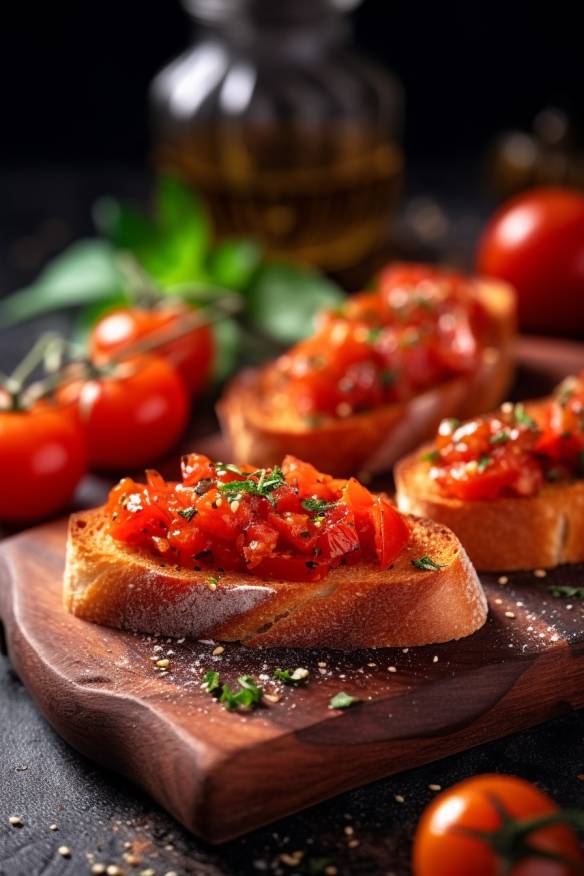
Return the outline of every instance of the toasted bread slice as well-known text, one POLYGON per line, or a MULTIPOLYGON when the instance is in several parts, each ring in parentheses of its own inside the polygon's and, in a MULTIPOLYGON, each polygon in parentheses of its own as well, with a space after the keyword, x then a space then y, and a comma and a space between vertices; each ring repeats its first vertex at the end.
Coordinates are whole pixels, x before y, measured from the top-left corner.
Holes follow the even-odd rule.
POLYGON ((481 364, 474 374, 446 381, 405 402, 382 406, 344 418, 324 421, 322 425, 310 427, 291 407, 273 396, 269 368, 247 370, 238 375, 227 388, 218 406, 219 420, 229 440, 234 461, 263 467, 274 464, 289 452, 336 476, 344 476, 359 472, 377 473, 389 470, 395 461, 434 433, 441 419, 445 417, 467 418, 496 406, 505 395, 513 375, 513 341, 515 330, 515 298, 510 286, 496 281, 482 280, 477 285, 477 294, 489 314, 489 324, 486 330, 481 364))
MULTIPOLYGON (((509 571, 522 569, 551 568, 562 563, 584 562, 584 481, 580 480, 565 484, 546 484, 537 495, 529 497, 503 497, 495 500, 467 501, 442 495, 429 475, 429 465, 421 457, 432 449, 432 444, 427 444, 399 461, 394 470, 398 508, 403 513, 412 513, 427 516, 449 528, 459 537, 475 567, 480 571, 509 571)), ((527 410, 533 417, 541 403, 526 403, 527 410)))
POLYGON ((68 609, 80 618, 107 626, 153 634, 242 642, 246 646, 321 647, 340 649, 425 645, 465 637, 481 627, 486 619, 487 605, 481 584, 464 550, 452 532, 433 522, 410 516, 411 540, 392 567, 384 572, 374 565, 339 566, 320 582, 265 581, 251 575, 227 572, 212 578, 208 574, 166 564, 147 553, 119 544, 109 535, 106 517, 101 509, 74 514, 70 520, 65 579, 65 602, 68 609), (415 567, 411 561, 428 555, 443 568, 426 572, 415 567))

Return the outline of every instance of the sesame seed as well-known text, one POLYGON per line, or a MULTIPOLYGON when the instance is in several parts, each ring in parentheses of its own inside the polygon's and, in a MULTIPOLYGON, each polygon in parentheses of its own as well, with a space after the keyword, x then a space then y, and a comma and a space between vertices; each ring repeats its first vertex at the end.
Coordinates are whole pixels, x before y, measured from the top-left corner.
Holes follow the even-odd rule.
POLYGON ((441 785, 433 783, 432 783, 428 785, 429 790, 433 791, 437 791, 435 792, 442 790, 441 785))
POLYGON ((237 500, 233 500, 230 504, 230 509, 233 513, 237 512, 240 506, 240 502, 237 500))
POLYGON ((542 569, 535 569, 533 573, 534 576, 538 578, 544 578, 548 575, 547 574, 546 570, 542 569))
POLYGON ((359 846, 360 842, 358 839, 352 839, 347 844, 349 848, 355 848, 359 846))
POLYGON ((497 598, 494 600, 496 604, 501 605, 503 601, 501 598, 497 598))
POLYGON ((333 865, 329 865, 324 869, 325 876, 337 876, 338 872, 338 871, 337 867, 333 865))
POLYGON ((52 831, 58 831, 59 829, 58 825, 54 823, 53 822, 50 826, 49 824, 49 830, 52 831))
POLYGON ((505 611, 504 615, 508 618, 514 619, 516 616, 514 612, 510 611, 505 611))
POLYGON ((155 872, 152 868, 148 868, 141 871, 140 872, 139 876, 155 876, 155 872))
POLYGON ((509 580, 508 576, 503 576, 505 575, 498 577, 498 583, 501 585, 505 585, 507 584, 509 580))
POLYGON ((374 668, 378 665, 374 662, 368 662, 367 665, 369 667, 374 668))
POLYGON ((344 833, 348 836, 352 836, 354 833, 354 829, 352 826, 348 825, 344 827, 344 833))
POLYGON ((12 815, 14 816, 10 816, 8 820, 10 825, 14 827, 19 827, 23 826, 23 822, 21 817, 16 815, 12 815))
POLYGON ((66 858, 70 858, 71 856, 71 850, 69 847, 65 846, 60 846, 58 849, 58 854, 63 857, 66 858))
POLYGON ((167 658, 163 658, 156 661, 156 666, 161 669, 166 669, 170 664, 170 660, 167 658))
POLYGON ((279 694, 274 694, 264 693, 263 695, 263 699, 269 702, 274 704, 279 702, 281 698, 279 694))
POLYGON ((399 794, 395 794, 394 796, 394 800, 399 803, 403 803, 405 802, 405 798, 401 795, 399 794))
POLYGON ((396 673, 397 671, 397 667, 392 665, 388 667, 388 671, 391 673, 396 673))
POLYGON ((109 865, 106 869, 107 876, 123 876, 122 871, 117 865, 109 865))
POLYGON ((291 677, 293 681, 302 681, 309 677, 309 670, 305 668, 297 668, 292 673, 291 677))
POLYGON ((327 663, 323 661, 319 661, 317 665, 319 666, 317 667, 325 668, 327 665, 327 663))
POLYGON ((105 874, 106 872, 106 867, 104 864, 100 863, 94 863, 91 869, 91 873, 94 874, 105 874))
POLYGON ((438 655, 434 655, 433 657, 433 661, 431 662, 435 663, 439 662, 439 658, 438 655))
POLYGON ((214 656, 219 656, 224 653, 225 649, 223 646, 219 645, 213 649, 212 654, 214 656))
POLYGON ((221 507, 223 503, 223 501, 222 497, 218 497, 215 501, 215 507, 221 507))

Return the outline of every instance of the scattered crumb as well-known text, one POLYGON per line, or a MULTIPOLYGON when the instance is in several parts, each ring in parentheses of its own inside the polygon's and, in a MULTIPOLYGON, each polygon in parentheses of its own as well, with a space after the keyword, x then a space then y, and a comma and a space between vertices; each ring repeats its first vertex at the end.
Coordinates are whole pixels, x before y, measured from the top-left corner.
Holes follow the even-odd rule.
POLYGON ((548 575, 547 574, 546 570, 542 569, 536 569, 533 571, 533 575, 538 578, 544 578, 548 575))
POLYGON ((163 658, 156 661, 156 666, 161 669, 165 669, 170 666, 170 660, 167 658, 163 658))
POLYGON ((263 699, 271 703, 277 703, 281 700, 281 696, 278 694, 274 694, 264 693, 263 695, 263 699))
POLYGON ((508 577, 503 575, 498 578, 498 582, 500 585, 504 585, 508 584, 509 580, 509 578, 508 577))
POLYGON ((16 827, 21 827, 23 826, 23 822, 21 817, 17 815, 13 815, 9 817, 8 821, 11 826, 16 827))
POLYGON ((442 786, 439 784, 432 783, 428 785, 429 790, 434 791, 438 791, 442 790, 442 786))
POLYGON ((352 836, 354 833, 354 829, 352 826, 348 825, 344 827, 344 833, 348 836, 352 836))
POLYGON ((50 825, 49 826, 49 830, 52 831, 58 831, 59 829, 58 825, 54 823, 50 825))
POLYGON ((60 846, 57 851, 58 851, 58 854, 64 858, 70 858, 71 856, 71 849, 67 846, 60 846))
POLYGON ((224 653, 225 649, 223 646, 219 645, 213 649, 212 654, 214 656, 218 656, 224 653))
POLYGON ((398 668, 392 665, 388 667, 388 671, 391 673, 396 673, 398 668))
POLYGON ((395 794, 394 796, 394 800, 399 803, 403 803, 405 802, 405 798, 400 794, 395 794))
POLYGON ((508 610, 504 612, 505 616, 505 617, 513 619, 516 617, 515 613, 512 611, 508 610))
POLYGON ((91 873, 94 874, 105 874, 106 872, 106 867, 104 864, 100 863, 96 863, 92 865, 91 869, 91 873))
POLYGON ((431 662, 435 663, 439 662, 439 658, 438 655, 434 655, 433 657, 433 661, 431 662))

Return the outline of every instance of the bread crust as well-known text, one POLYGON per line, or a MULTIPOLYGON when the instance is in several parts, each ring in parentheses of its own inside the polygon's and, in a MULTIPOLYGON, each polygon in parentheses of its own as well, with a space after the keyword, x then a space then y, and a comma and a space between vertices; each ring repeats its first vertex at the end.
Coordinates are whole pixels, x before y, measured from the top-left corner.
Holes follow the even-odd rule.
MULTIPOLYGON (((552 568, 562 563, 575 563, 584 561, 584 481, 574 481, 568 484, 546 484, 537 495, 529 497, 504 497, 493 500, 467 501, 442 495, 429 476, 429 464, 420 457, 434 448, 432 444, 426 444, 398 462, 394 470, 397 505, 401 512, 427 516, 452 530, 462 542, 474 566, 480 571, 510 571, 522 569, 552 568)), ((526 403, 527 410, 533 414, 542 401, 526 403)))
POLYGON ((405 402, 382 406, 341 419, 333 419, 310 428, 291 410, 274 409, 268 369, 249 369, 241 373, 230 383, 217 407, 220 424, 230 443, 233 458, 237 463, 267 466, 275 464, 288 452, 336 476, 345 476, 365 471, 373 474, 389 470, 399 458, 432 435, 443 417, 468 417, 496 406, 506 393, 513 376, 513 340, 515 332, 515 301, 513 292, 506 284, 483 279, 477 284, 478 296, 490 315, 481 364, 473 375, 449 380, 405 402))
POLYGON ((322 582, 265 581, 250 575, 232 573, 218 574, 216 586, 208 574, 169 565, 147 553, 124 546, 110 537, 103 509, 73 514, 70 520, 65 579, 65 606, 75 615, 89 621, 113 627, 152 634, 241 642, 250 647, 264 646, 344 649, 413 646, 447 641, 468 635, 483 626, 488 608, 480 582, 462 546, 449 530, 431 521, 408 517, 412 533, 410 542, 390 570, 384 571, 369 564, 335 568, 322 582), (438 571, 420 571, 413 566, 411 560, 427 554, 445 567, 438 571))

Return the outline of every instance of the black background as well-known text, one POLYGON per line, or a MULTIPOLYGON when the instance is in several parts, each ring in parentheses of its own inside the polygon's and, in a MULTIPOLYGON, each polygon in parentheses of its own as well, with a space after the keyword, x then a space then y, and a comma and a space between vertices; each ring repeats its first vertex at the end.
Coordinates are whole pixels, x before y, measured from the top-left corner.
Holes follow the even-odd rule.
MULTIPOLYGON (((411 157, 426 161, 478 154, 496 131, 512 126, 527 126, 540 107, 552 103, 561 105, 578 117, 581 113, 584 70, 581 31, 576 20, 577 3, 538 4, 514 0, 423 2, 412 0, 367 0, 352 14, 358 46, 398 73, 405 86, 407 98, 407 151, 411 157)), ((0 160, 4 163, 86 163, 100 160, 142 164, 147 154, 148 136, 145 89, 155 72, 188 44, 193 27, 177 0, 55 0, 41 3, 13 2, 3 4, 0 46, 1 113, 0 160)))

